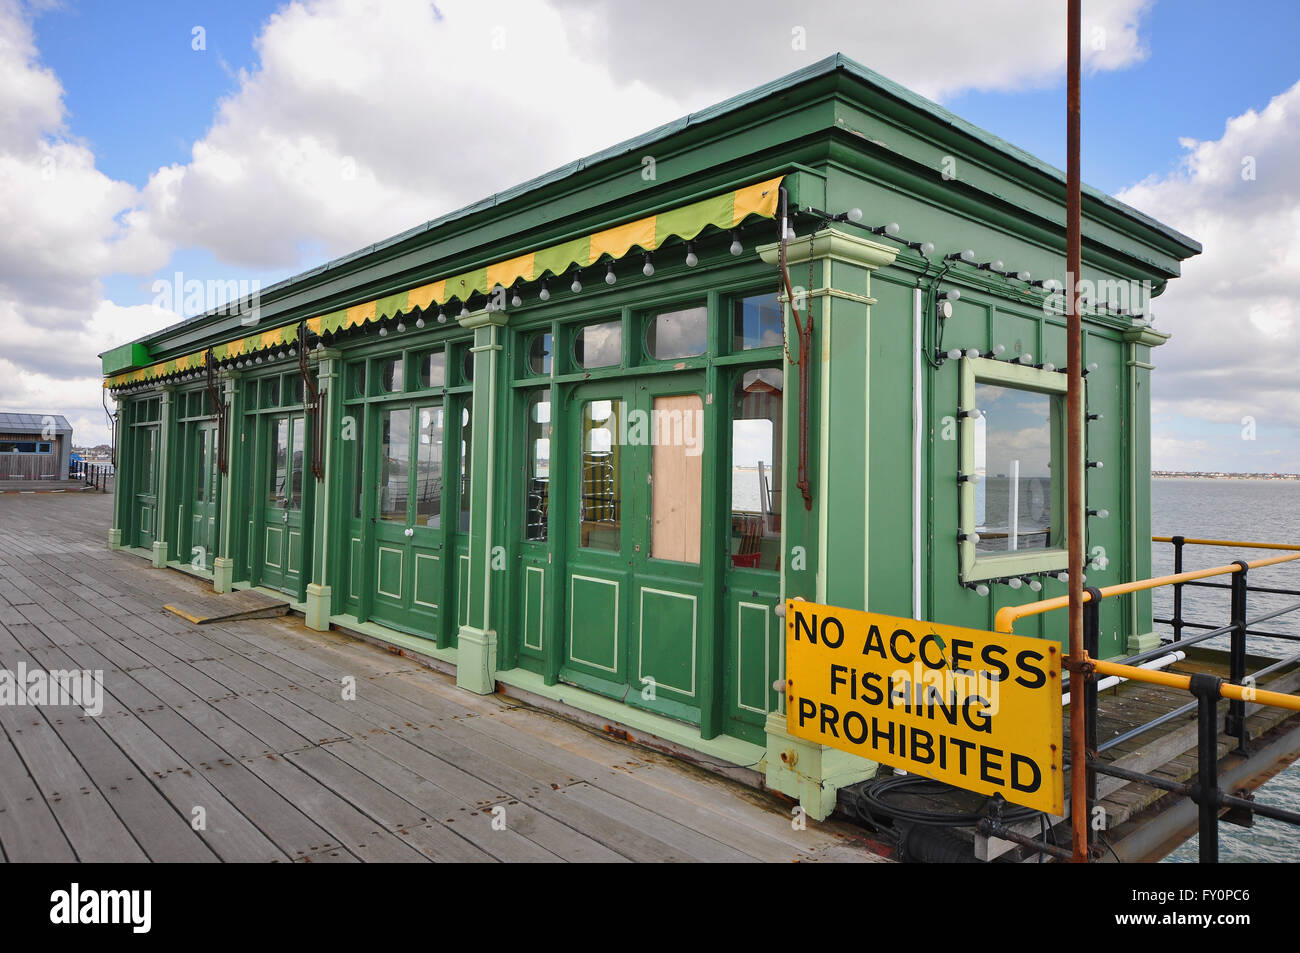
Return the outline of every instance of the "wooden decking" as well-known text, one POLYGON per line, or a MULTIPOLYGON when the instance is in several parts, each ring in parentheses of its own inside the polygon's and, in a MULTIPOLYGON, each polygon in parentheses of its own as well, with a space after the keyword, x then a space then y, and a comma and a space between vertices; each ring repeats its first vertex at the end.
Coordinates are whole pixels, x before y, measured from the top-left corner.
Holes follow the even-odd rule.
POLYGON ((195 625, 162 608, 208 589, 206 583, 105 548, 112 496, 89 493, 0 496, 0 669, 102 669, 105 705, 97 718, 75 707, 0 705, 0 852, 7 861, 878 861, 852 826, 831 822, 793 829, 789 804, 647 750, 615 742, 548 714, 457 689, 450 679, 344 635, 312 633, 295 616, 195 625), (355 682, 355 700, 344 700, 345 679, 355 682), (195 830, 196 809, 202 809, 206 828, 195 830))

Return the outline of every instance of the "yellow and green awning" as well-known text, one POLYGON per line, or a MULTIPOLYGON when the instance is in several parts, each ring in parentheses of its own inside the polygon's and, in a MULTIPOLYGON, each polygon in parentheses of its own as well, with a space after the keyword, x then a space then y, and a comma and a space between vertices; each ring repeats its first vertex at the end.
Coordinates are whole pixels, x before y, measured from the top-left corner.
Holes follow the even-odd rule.
MULTIPOLYGON (((559 276, 574 266, 587 267, 606 257, 617 261, 635 249, 654 251, 671 238, 694 240, 706 227, 735 228, 751 215, 775 218, 782 176, 778 176, 674 209, 611 227, 585 236, 350 307, 314 317, 305 323, 316 334, 336 331, 453 301, 467 302, 473 294, 485 294, 498 286, 509 288, 518 281, 532 282, 549 274, 559 276)), ((212 348, 215 360, 222 361, 297 341, 296 323, 251 335, 212 348)), ((105 386, 114 388, 203 367, 206 350, 105 378, 105 386)))

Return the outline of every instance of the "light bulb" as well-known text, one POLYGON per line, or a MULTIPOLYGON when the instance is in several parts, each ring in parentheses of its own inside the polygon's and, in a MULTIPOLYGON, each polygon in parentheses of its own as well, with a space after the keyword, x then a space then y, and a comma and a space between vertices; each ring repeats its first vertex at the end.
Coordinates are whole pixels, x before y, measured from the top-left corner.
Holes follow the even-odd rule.
POLYGON ((1091 373, 1098 369, 1098 364, 1094 362, 1086 364, 1086 372, 1091 373))
POLYGON ((545 281, 543 279, 539 293, 539 299, 544 302, 549 300, 550 294, 545 281))
POLYGON ((975 258, 975 254, 974 250, 969 248, 962 251, 960 256, 962 260, 969 262, 973 262, 975 258))
POLYGON ((1107 519, 1109 514, 1107 509, 1100 509, 1095 512, 1095 516, 1100 519, 1107 519))
POLYGON ((610 262, 607 267, 607 272, 604 280, 607 285, 612 285, 616 283, 616 276, 614 271, 612 262, 610 262))
POLYGON ((516 287, 511 299, 511 306, 517 308, 522 305, 522 298, 517 288, 516 287))
POLYGON ((1040 592, 1042 589, 1042 583, 1036 579, 1030 579, 1027 584, 1031 590, 1035 592, 1040 592))
POLYGON ((436 319, 438 323, 446 323, 447 317, 443 311, 440 306, 440 308, 436 319))
POLYGON ((695 267, 698 263, 698 258, 693 249, 693 243, 687 243, 687 253, 685 258, 685 262, 688 267, 695 267))
POLYGON ((921 243, 919 250, 923 256, 927 257, 933 252, 935 247, 933 243, 927 241, 921 243))
POLYGON ((976 358, 980 357, 980 351, 976 348, 970 348, 965 352, 965 356, 969 358, 976 358))
POLYGON ((954 289, 947 290, 943 295, 947 300, 956 301, 960 299, 961 295, 960 289, 954 289))
POLYGON ((644 262, 642 270, 644 276, 649 277, 653 276, 655 269, 649 252, 646 252, 644 256, 644 262))
POLYGON ((740 240, 738 231, 732 230, 732 241, 729 247, 730 253, 734 256, 740 256, 743 252, 743 245, 740 240))
POLYGON ((421 316, 416 319, 415 325, 417 329, 421 329, 425 327, 425 319, 421 316))
POLYGON ((1022 270, 1016 273, 1017 280, 1028 283, 1031 279, 1031 272, 1026 270, 1022 270))
POLYGON ((1017 577, 1013 577, 1007 580, 1007 584, 1011 589, 1016 590, 1020 589, 1022 587, 1023 583, 1021 579, 1017 577))
POLYGON ((1033 363, 1033 355, 1029 352, 1023 352, 1018 359, 1019 363, 1027 365, 1033 363))
POLYGON ((958 360, 963 356, 963 352, 957 348, 953 348, 946 352, 946 357, 951 360, 958 360))
POLYGON ((1043 370, 1051 372, 1057 370, 1054 364, 1050 362, 1045 362, 1042 367, 1043 370))
POLYGON ((460 316, 463 317, 468 316, 470 312, 469 311, 467 303, 463 303, 462 308, 460 312, 460 316))
POLYGON ((982 583, 975 586, 975 592, 981 597, 987 597, 990 591, 988 586, 982 583))
POLYGON ((995 271, 1004 271, 1004 262, 1001 260, 994 260, 991 264, 991 269, 995 271))
POLYGON ((579 293, 582 289, 582 285, 576 272, 571 287, 571 291, 574 293, 579 293))
POLYGON ((896 222, 891 222, 886 225, 884 230, 886 235, 893 236, 899 235, 900 230, 900 225, 896 222))
POLYGON ((396 325, 396 330, 398 333, 402 333, 406 330, 404 322, 399 321, 396 325))
POLYGON ((855 223, 860 222, 863 217, 862 208, 854 207, 848 210, 847 215, 848 220, 855 223))
POLYGON ((996 344, 992 349, 992 354, 996 356, 1000 355, 1005 352, 1005 346, 1002 344, 996 344))

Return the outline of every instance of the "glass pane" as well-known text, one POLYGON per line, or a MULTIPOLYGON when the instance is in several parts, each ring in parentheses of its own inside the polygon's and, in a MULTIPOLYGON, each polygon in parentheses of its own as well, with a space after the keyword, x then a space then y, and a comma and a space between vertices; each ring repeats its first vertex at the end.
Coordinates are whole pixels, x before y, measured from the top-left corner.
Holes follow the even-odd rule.
POLYGON ((140 457, 138 471, 140 475, 140 492, 144 494, 152 494, 154 489, 154 473, 156 430, 152 428, 145 428, 141 430, 140 457))
POLYGON ((732 347, 733 351, 772 346, 779 346, 783 343, 782 326, 782 307, 775 294, 768 293, 734 301, 732 305, 733 327, 733 340, 732 347))
POLYGON ((279 377, 270 377, 262 381, 261 386, 261 397, 260 406, 265 407, 274 407, 279 405, 280 401, 280 382, 279 377))
POLYGON ((206 488, 206 503, 217 503, 217 490, 219 477, 218 458, 218 431, 214 428, 207 431, 209 448, 208 453, 208 474, 206 488))
POLYGON ((1050 547, 1053 490, 1051 468, 1051 395, 977 382, 975 389, 976 405, 984 414, 973 421, 975 472, 982 478, 975 484, 976 532, 982 537, 975 547, 982 552, 1001 552, 1050 547))
POLYGON ((782 378, 780 367, 766 367, 744 372, 737 380, 732 393, 730 559, 733 567, 778 571, 781 551, 780 512, 781 508, 782 378))
POLYGON ((197 457, 195 471, 193 499, 198 502, 204 502, 206 498, 205 487, 205 481, 208 476, 209 466, 209 431, 200 429, 196 431, 197 443, 197 457))
POLYGON ((462 407, 462 416, 460 454, 460 501, 459 524, 460 532, 468 532, 470 527, 472 462, 471 458, 472 436, 472 424, 470 407, 462 407))
POLYGON ((379 378, 380 386, 384 392, 394 393, 403 390, 403 359, 399 357, 382 362, 379 366, 379 378))
POLYGON ((528 364, 529 368, 534 374, 543 375, 550 375, 552 366, 552 334, 548 332, 536 334, 532 337, 529 348, 528 364))
POLYGON ((404 408, 385 412, 381 417, 382 425, 380 449, 378 490, 379 496, 376 515, 381 519, 405 523, 407 518, 410 409, 404 408))
POLYGON ((462 376, 462 382, 467 383, 472 382, 474 375, 474 353, 466 347, 463 356, 461 372, 462 376))
POLYGON ((347 397, 365 397, 365 366, 363 362, 350 365, 347 372, 348 384, 346 391, 347 397))
POLYGON ((301 509, 304 460, 304 429, 305 425, 303 417, 292 417, 291 436, 292 449, 290 483, 290 509, 301 509))
POLYGON ((293 403, 300 404, 304 403, 305 384, 301 375, 295 375, 291 377, 293 389, 293 403))
POLYGON ((657 314, 648 320, 646 334, 647 354, 658 360, 668 360, 699 355, 704 353, 707 347, 707 310, 705 306, 657 314))
POLYGON ((424 355, 420 360, 420 384, 421 388, 441 387, 446 385, 446 353, 442 349, 424 355))
POLYGON ((444 413, 442 405, 430 405, 418 409, 418 436, 416 482, 416 525, 436 528, 440 527, 441 505, 443 485, 442 472, 444 433, 444 413))
POLYGON ((268 502, 277 504, 282 503, 286 495, 288 472, 288 459, 289 423, 287 417, 273 421, 271 428, 271 454, 270 481, 268 502))
POLYGON ((586 548, 610 551, 620 551, 621 509, 620 448, 617 441, 620 420, 624 417, 625 405, 622 400, 602 400, 585 402, 581 416, 580 467, 579 545, 586 548))
POLYGON ((575 362, 582 368, 593 368, 619 365, 622 359, 622 344, 621 339, 622 325, 619 320, 600 324, 590 325, 579 330, 576 335, 574 349, 575 362))
POLYGON ((546 541, 549 497, 549 466, 551 419, 549 390, 542 389, 532 392, 529 403, 526 450, 528 464, 525 527, 525 538, 529 540, 546 541))
POLYGON ((697 394, 655 397, 652 416, 653 428, 651 523, 651 558, 693 563, 700 562, 703 438, 703 401, 697 394))

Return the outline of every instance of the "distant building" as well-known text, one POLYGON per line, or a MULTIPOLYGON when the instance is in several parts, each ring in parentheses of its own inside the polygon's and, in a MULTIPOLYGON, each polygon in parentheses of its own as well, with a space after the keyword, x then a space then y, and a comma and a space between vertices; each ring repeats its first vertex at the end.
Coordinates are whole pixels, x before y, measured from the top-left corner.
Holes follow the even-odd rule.
POLYGON ((64 480, 68 478, 72 438, 72 427, 64 416, 49 414, 0 413, 0 480, 64 480))

